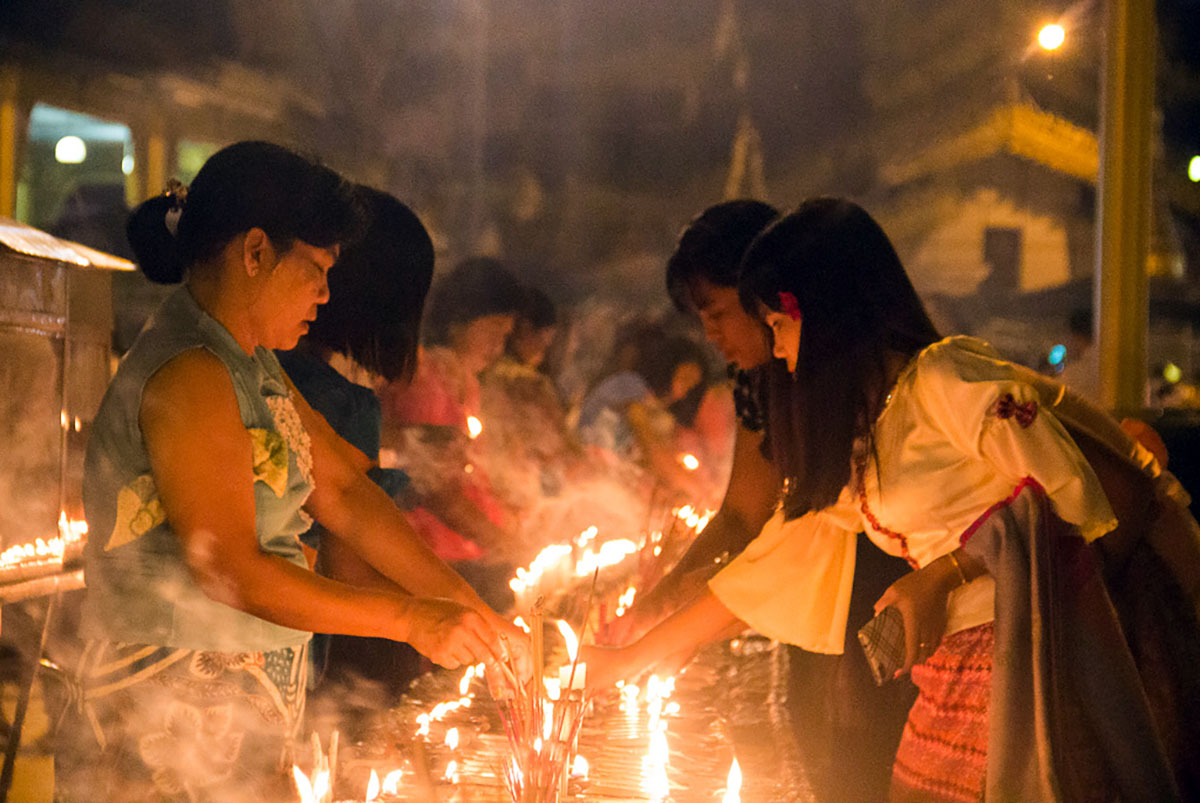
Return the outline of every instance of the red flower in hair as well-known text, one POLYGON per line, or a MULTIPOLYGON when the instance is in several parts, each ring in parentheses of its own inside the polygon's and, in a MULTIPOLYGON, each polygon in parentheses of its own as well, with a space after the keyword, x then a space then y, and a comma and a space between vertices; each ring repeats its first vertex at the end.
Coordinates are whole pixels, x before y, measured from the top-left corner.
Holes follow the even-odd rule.
POLYGON ((801 314, 797 299, 794 294, 790 292, 783 291, 778 293, 780 303, 782 312, 788 316, 791 320, 798 321, 801 319, 801 314))

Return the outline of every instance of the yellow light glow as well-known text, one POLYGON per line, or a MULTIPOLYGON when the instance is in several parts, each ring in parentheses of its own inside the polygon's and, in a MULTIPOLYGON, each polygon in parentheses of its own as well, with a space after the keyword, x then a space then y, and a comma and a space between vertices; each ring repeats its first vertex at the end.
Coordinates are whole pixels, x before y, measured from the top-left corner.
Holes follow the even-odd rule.
POLYGON ((1175 364, 1169 361, 1162 372, 1165 380, 1171 383, 1178 383, 1182 377, 1182 370, 1175 364))
POLYGON ((376 800, 380 794, 381 788, 380 780, 376 771, 373 768, 369 778, 365 800, 369 803, 376 800))
POLYGON ((476 673, 476 669, 475 665, 468 666, 461 679, 459 685, 460 697, 467 695, 472 680, 476 673))
POLYGON ((446 732, 444 744, 451 750, 457 749, 459 745, 459 733, 457 728, 451 728, 446 732))
POLYGON ((740 803, 740 790, 742 786, 743 779, 739 764, 735 758, 732 762, 728 775, 726 788, 722 799, 722 803, 740 803))
POLYGON ((80 164, 86 159, 87 151, 86 145, 82 139, 73 135, 67 135, 58 140, 55 146, 55 157, 58 162, 64 164, 80 164))
POLYGON ((518 567, 516 571, 516 576, 509 581, 510 588, 516 593, 520 593, 536 585, 544 573, 564 562, 573 553, 570 544, 553 544, 546 547, 537 555, 528 568, 518 567))
POLYGON ((293 778, 299 794, 301 803, 316 803, 313 793, 312 785, 307 776, 300 768, 294 765, 293 768, 293 778))
POLYGON ((1200 155, 1196 155, 1190 159, 1188 169, 1188 177, 1193 182, 1200 182, 1200 155))
POLYGON ((687 471, 696 471, 700 466, 700 462, 696 456, 692 454, 685 454, 680 457, 680 462, 687 471))
POLYGON ((401 769, 395 769, 388 773, 384 779, 382 785, 382 793, 395 796, 399 794, 399 784, 402 778, 403 772, 401 769))
POLYGON ((324 803, 330 792, 330 774, 328 770, 323 770, 317 774, 312 785, 312 790, 313 798, 316 803, 324 803))
POLYGON ((1048 51, 1055 50, 1062 46, 1065 40, 1065 30, 1060 24, 1051 24, 1043 27, 1038 34, 1038 41, 1041 47, 1048 51))
POLYGON ((597 569, 615 565, 621 562, 628 556, 638 551, 637 545, 629 539, 616 539, 603 543, 598 552, 589 548, 580 557, 576 565, 575 572, 577 576, 582 577, 590 575, 597 569))
POLYGON ((569 660, 574 662, 578 651, 579 644, 578 637, 568 623, 564 620, 559 619, 556 623, 558 628, 564 639, 569 660))
POLYGON ((467 424, 468 436, 472 439, 479 437, 483 430, 482 422, 476 416, 467 416, 467 424))

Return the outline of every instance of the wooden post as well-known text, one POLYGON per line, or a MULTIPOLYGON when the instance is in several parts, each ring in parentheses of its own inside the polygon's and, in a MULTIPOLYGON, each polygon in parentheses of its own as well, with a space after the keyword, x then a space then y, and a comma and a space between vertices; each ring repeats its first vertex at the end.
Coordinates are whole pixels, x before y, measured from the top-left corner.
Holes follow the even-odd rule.
POLYGON ((0 216, 15 217, 19 144, 24 134, 22 127, 22 117, 18 94, 18 79, 14 68, 9 67, 0 71, 0 216))
POLYGON ((1101 402, 1109 409, 1124 413, 1144 407, 1147 375, 1148 296, 1146 266, 1150 238, 1152 125, 1156 43, 1154 0, 1107 0, 1101 131, 1095 294, 1096 326, 1095 338, 1099 356, 1101 402))

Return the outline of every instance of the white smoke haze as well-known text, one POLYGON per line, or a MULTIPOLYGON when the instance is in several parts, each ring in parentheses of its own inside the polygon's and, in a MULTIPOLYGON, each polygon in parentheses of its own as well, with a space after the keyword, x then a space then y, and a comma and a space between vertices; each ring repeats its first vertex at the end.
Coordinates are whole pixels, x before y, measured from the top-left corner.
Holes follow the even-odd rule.
POLYGON ((222 557, 220 539, 215 533, 205 530, 198 530, 188 539, 184 541, 185 557, 193 577, 199 586, 211 599, 241 610, 244 603, 244 595, 235 580, 224 568, 226 558, 222 557))

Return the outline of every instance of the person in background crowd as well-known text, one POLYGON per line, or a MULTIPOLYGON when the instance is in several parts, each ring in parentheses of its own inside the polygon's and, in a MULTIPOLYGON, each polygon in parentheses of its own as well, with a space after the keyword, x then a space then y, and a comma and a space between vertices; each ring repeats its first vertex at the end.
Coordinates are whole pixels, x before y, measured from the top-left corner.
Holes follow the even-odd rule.
POLYGON ((242 142, 220 150, 205 163, 185 197, 181 188, 143 203, 129 218, 128 234, 142 271, 159 282, 186 282, 165 301, 123 359, 96 416, 86 456, 83 496, 91 534, 86 549, 85 651, 77 675, 84 694, 60 733, 70 735, 56 756, 57 797, 62 800, 272 800, 289 788, 290 745, 304 707, 310 631, 401 639, 444 666, 496 660, 501 632, 520 645, 522 638, 421 542, 388 496, 367 478, 368 458, 341 439, 289 384, 271 350, 293 348, 328 297, 327 273, 360 227, 360 208, 349 185, 332 171, 269 142, 242 142), (298 537, 314 518, 399 589, 360 587, 317 575, 308 568, 298 537))
MULTIPOLYGON (((619 646, 636 639, 703 590, 704 584, 728 560, 738 555, 772 518, 782 486, 781 473, 764 447, 765 393, 769 383, 786 388, 793 382, 783 361, 771 358, 770 333, 760 319, 744 310, 738 297, 737 280, 741 260, 754 238, 779 216, 773 207, 754 200, 734 200, 710 207, 687 226, 667 264, 666 279, 670 296, 679 310, 698 315, 708 340, 724 354, 735 379, 736 435, 733 466, 721 508, 689 549, 661 582, 641 595, 605 637, 605 642, 619 646)), ((886 794, 889 762, 896 748, 913 692, 907 683, 876 690, 862 652, 834 655, 791 647, 788 653, 790 687, 804 763, 820 800, 878 800, 886 794)), ((854 590, 846 629, 851 635, 872 617, 872 602, 907 569, 906 564, 875 549, 861 534, 856 547, 854 590)))
POLYGON ((539 289, 526 287, 524 301, 506 345, 505 354, 482 375, 482 398, 483 420, 489 423, 486 442, 488 474, 495 479, 497 491, 510 507, 524 511, 534 507, 543 496, 556 494, 562 489, 567 469, 580 458, 578 445, 567 425, 566 412, 552 380, 541 370, 546 354, 557 329, 557 315, 553 302, 539 289))
POLYGON ((1118 424, 1057 383, 1000 359, 989 345, 969 337, 939 338, 887 236, 864 210, 847 200, 820 198, 808 201, 760 235, 744 258, 739 288, 744 305, 772 328, 774 353, 795 377, 792 393, 768 396, 771 447, 788 480, 779 517, 802 523, 791 533, 769 527, 712 580, 707 593, 626 649, 587 653, 588 681, 600 685, 743 623, 798 645, 841 651, 850 596, 857 529, 913 567, 876 601, 876 611, 895 608, 905 653, 896 675, 911 671, 919 692, 895 757, 890 794, 892 800, 1195 799, 1200 792, 1200 685, 1193 669, 1200 657, 1200 529, 1185 508, 1186 493, 1118 424))
POLYGON ((606 637, 617 644, 639 636, 681 605, 700 587, 722 555, 739 553, 769 519, 781 480, 763 451, 761 396, 763 377, 778 365, 770 356, 769 334, 760 321, 742 310, 735 283, 741 258, 752 239, 779 215, 769 204, 751 200, 735 200, 710 207, 687 226, 667 264, 666 281, 669 294, 678 310, 697 314, 709 342, 725 357, 735 378, 734 398, 738 421, 732 469, 722 506, 683 557, 657 586, 640 594, 633 606, 606 637))
MULTIPOLYGON (((421 316, 435 266, 432 241, 417 216, 394 196, 366 187, 356 188, 370 222, 362 239, 343 249, 329 275, 330 300, 323 305, 296 349, 277 353, 284 371, 307 401, 340 436, 372 462, 367 475, 394 499, 407 497, 408 481, 403 472, 378 467, 382 413, 374 388, 385 382, 409 380, 416 368, 421 316)), ((375 710, 393 707, 422 666, 419 654, 407 645, 384 639, 337 635, 313 639, 315 685, 345 717, 348 708, 375 710)), ((333 537, 318 523, 300 538, 317 553, 316 568, 321 575, 359 586, 387 588, 393 585, 343 541, 333 537)))
POLYGON ((440 557, 450 562, 496 607, 503 608, 512 601, 507 582, 518 557, 511 554, 519 519, 498 499, 482 461, 482 440, 490 436, 488 421, 483 417, 479 376, 500 357, 526 296, 521 286, 504 265, 493 259, 480 257, 466 260, 437 282, 430 297, 424 345, 419 354, 417 372, 412 382, 390 382, 381 393, 384 420, 383 461, 404 470, 410 477, 420 504, 410 517, 415 528, 440 557))
POLYGON ((619 338, 610 364, 619 368, 598 381, 585 398, 580 410, 578 429, 581 442, 601 449, 619 460, 644 466, 657 484, 696 504, 703 504, 704 487, 680 462, 676 444, 677 422, 668 408, 686 397, 698 386, 705 384, 706 357, 701 347, 691 339, 681 336, 667 337, 656 327, 639 326, 634 332, 619 338))

